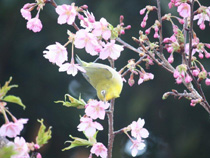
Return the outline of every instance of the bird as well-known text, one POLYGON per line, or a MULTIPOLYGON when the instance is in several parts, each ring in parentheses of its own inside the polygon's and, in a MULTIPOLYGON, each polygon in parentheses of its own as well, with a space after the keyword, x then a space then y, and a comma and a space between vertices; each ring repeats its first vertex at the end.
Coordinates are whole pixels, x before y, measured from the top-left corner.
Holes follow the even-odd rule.
POLYGON ((122 90, 123 86, 123 81, 121 76, 116 70, 109 66, 104 64, 91 62, 86 62, 80 59, 78 55, 76 58, 77 63, 82 67, 84 68, 86 72, 84 73, 82 73, 84 77, 96 90, 98 98, 102 101, 108 101, 112 99, 120 97, 120 94, 122 90))

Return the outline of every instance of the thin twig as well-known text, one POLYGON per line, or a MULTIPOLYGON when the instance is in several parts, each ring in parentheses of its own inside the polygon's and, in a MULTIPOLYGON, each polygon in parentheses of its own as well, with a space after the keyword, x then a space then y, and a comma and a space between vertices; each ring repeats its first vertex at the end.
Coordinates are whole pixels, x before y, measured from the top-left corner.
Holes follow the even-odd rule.
POLYGON ((122 44, 123 44, 123 46, 139 54, 142 53, 141 51, 135 48, 124 41, 120 38, 119 37, 115 40, 118 42, 122 44))
POLYGON ((160 48, 159 52, 160 50, 160 54, 163 54, 163 47, 162 43, 163 39, 162 28, 162 22, 161 13, 160 0, 157 0, 157 9, 158 7, 157 11, 158 15, 158 20, 160 24, 159 33, 159 41, 160 45, 159 50, 160 48))
POLYGON ((189 35, 189 58, 188 63, 189 69, 191 67, 191 63, 192 53, 192 43, 193 29, 193 19, 194 15, 193 12, 194 4, 194 0, 192 0, 191 3, 191 13, 190 20, 189 35))
POLYGON ((113 127, 114 119, 113 117, 114 113, 114 105, 115 99, 112 99, 110 103, 110 106, 109 113, 107 113, 108 117, 108 124, 109 128, 108 137, 108 157, 106 158, 112 158, 112 153, 114 138, 115 134, 114 136, 114 125, 113 127))

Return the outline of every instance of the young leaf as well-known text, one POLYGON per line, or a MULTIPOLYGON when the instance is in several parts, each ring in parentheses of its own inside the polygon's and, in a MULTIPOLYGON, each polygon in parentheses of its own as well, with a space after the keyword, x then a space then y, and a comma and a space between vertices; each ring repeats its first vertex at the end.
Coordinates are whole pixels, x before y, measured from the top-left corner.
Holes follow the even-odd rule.
POLYGON ((0 158, 10 158, 14 155, 18 153, 14 150, 13 146, 5 146, 2 148, 0 148, 0 158))
POLYGON ((8 102, 15 103, 23 107, 24 110, 26 107, 22 102, 20 98, 16 96, 10 95, 6 96, 1 100, 8 102))
POLYGON ((40 123, 41 123, 38 133, 38 136, 36 138, 36 145, 37 143, 40 147, 49 142, 48 141, 50 138, 51 140, 52 130, 51 132, 51 127, 48 128, 48 130, 46 130, 46 127, 43 123, 44 120, 42 119, 37 121, 40 123))
POLYGON ((18 87, 18 85, 10 85, 9 87, 10 82, 12 81, 12 77, 10 77, 8 81, 6 81, 3 87, 0 87, 0 99, 2 99, 7 93, 11 88, 18 87))
POLYGON ((82 146, 88 146, 86 147, 94 145, 93 144, 93 143, 85 139, 80 138, 76 137, 74 137, 70 135, 70 139, 71 138, 75 141, 67 141, 64 143, 71 143, 70 146, 66 147, 67 148, 62 149, 62 151, 69 150, 75 147, 82 146))
POLYGON ((84 107, 86 104, 84 100, 80 98, 82 97, 80 96, 79 95, 79 99, 75 99, 75 98, 68 94, 66 94, 65 97, 65 101, 55 101, 55 103, 62 103, 64 107, 65 106, 70 107, 75 107, 79 109, 84 109, 84 107), (68 98, 68 102, 67 100, 68 98))

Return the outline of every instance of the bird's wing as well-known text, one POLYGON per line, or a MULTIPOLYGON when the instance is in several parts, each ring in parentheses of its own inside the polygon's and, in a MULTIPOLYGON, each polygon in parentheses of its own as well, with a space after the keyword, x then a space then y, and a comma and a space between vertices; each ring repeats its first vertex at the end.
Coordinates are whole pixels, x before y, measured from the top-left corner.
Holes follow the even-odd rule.
POLYGON ((86 79, 88 82, 92 84, 92 86, 96 88, 96 85, 97 87, 98 83, 103 82, 110 80, 113 76, 111 71, 107 68, 95 67, 95 66, 93 67, 85 67, 86 73, 83 73, 83 75, 86 79))

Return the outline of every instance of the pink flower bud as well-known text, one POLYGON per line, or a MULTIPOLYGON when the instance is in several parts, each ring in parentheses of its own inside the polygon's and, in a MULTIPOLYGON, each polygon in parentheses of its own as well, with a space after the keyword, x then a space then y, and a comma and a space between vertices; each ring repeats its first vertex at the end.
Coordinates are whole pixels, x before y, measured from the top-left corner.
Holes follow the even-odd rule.
POLYGON ((150 28, 145 31, 145 32, 147 35, 150 34, 151 28, 150 28))
POLYGON ((124 35, 125 34, 125 30, 120 30, 120 34, 124 35))
POLYGON ((173 74, 174 78, 176 78, 180 77, 180 74, 176 69, 173 74))
POLYGON ((84 20, 84 16, 80 14, 78 14, 78 19, 80 20, 84 20))
POLYGON ((155 32, 154 36, 152 37, 157 38, 159 37, 158 32, 155 32))
POLYGON ((146 26, 146 22, 142 21, 141 23, 141 27, 144 28, 146 26))
POLYGON ((37 158, 42 158, 41 154, 39 152, 36 157, 37 158))
POLYGON ((205 42, 205 46, 210 49, 210 44, 206 43, 205 42))
POLYGON ((143 15, 145 13, 146 9, 147 8, 142 8, 144 9, 141 9, 139 13, 141 14, 139 15, 143 15))
POLYGON ((167 50, 170 54, 171 53, 173 52, 173 47, 168 47, 167 50))
POLYGON ((170 38, 164 38, 163 41, 163 43, 169 43, 171 41, 170 38))
POLYGON ((186 75, 185 80, 186 83, 190 83, 192 80, 192 78, 188 75, 186 75))
POLYGON ((182 82, 182 78, 180 77, 179 76, 176 80, 177 85, 178 84, 181 84, 182 82))
POLYGON ((208 78, 206 78, 205 83, 207 86, 210 86, 210 79, 208 78))
POLYGON ((199 71, 200 70, 196 69, 192 71, 193 76, 197 77, 199 73, 199 71))
POLYGON ((131 25, 129 25, 125 27, 126 31, 128 29, 131 29, 131 25))
POLYGON ((185 72, 183 70, 181 73, 181 77, 184 78, 185 76, 185 72))
POLYGON ((199 27, 200 27, 201 30, 204 30, 205 28, 205 24, 203 23, 205 22, 201 23, 199 27))
POLYGON ((143 20, 145 23, 148 19, 148 15, 147 13, 143 19, 143 20))
POLYGON ((135 80, 131 78, 129 78, 128 83, 130 86, 133 86, 135 82, 135 80))
POLYGON ((210 58, 210 53, 209 53, 206 51, 204 51, 205 55, 206 58, 210 58))
POLYGON ((184 20, 179 18, 178 20, 180 24, 184 24, 184 20))
POLYGON ((199 53, 199 58, 202 59, 203 59, 204 55, 201 53, 199 53))
POLYGON ((86 5, 81 6, 82 9, 88 9, 88 6, 86 5))
POLYGON ((170 64, 173 63, 174 59, 172 54, 171 54, 168 59, 168 61, 170 64))

